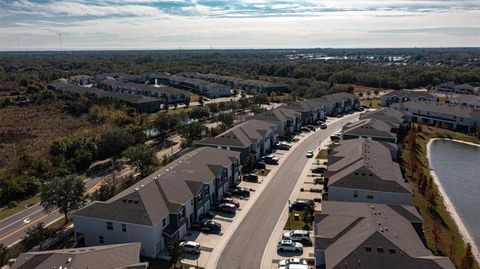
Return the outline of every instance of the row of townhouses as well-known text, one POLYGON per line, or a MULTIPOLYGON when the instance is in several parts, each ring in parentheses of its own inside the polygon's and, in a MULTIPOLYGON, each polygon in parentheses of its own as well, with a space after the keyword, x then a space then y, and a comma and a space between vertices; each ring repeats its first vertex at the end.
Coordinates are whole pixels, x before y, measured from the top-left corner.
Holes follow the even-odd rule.
POLYGON ((167 243, 171 238, 182 239, 193 224, 202 220, 213 205, 219 201, 231 184, 239 183, 241 166, 258 160, 264 155, 269 153, 281 135, 287 132, 298 131, 302 125, 335 113, 343 113, 360 106, 354 94, 337 94, 333 97, 318 98, 320 100, 302 100, 255 116, 233 127, 216 137, 203 139, 189 152, 105 202, 94 202, 80 209, 73 214, 75 237, 79 245, 91 246, 137 242, 141 243, 141 256, 156 257, 166 251, 167 243), (310 105, 310 111, 306 113, 307 105, 299 106, 298 102, 310 105), (328 100, 336 102, 333 104, 326 104, 328 100), (302 117, 302 112, 309 116, 302 117))
POLYGON ((161 107, 161 100, 157 98, 148 96, 132 94, 121 92, 112 92, 101 89, 94 87, 81 86, 74 84, 68 83, 68 79, 59 79, 54 81, 53 81, 47 85, 47 88, 58 92, 65 96, 70 98, 76 96, 82 96, 86 94, 93 94, 100 98, 110 98, 124 103, 131 107, 135 108, 136 111, 140 113, 149 113, 159 111, 161 107))
POLYGON ((422 228, 423 220, 416 208, 411 205, 412 190, 408 182, 404 179, 396 159, 398 139, 409 125, 412 118, 410 113, 388 108, 362 114, 359 122, 348 124, 343 128, 343 139, 329 151, 327 170, 324 174, 324 199, 321 213, 315 213, 314 230, 314 243, 316 268, 330 269, 336 268, 455 268, 448 258, 434 255, 426 247, 422 228))
POLYGON ((426 91, 416 90, 394 90, 380 97, 381 105, 383 107, 388 107, 394 104, 407 102, 412 101, 427 101, 434 102, 438 101, 438 97, 435 95, 426 91))
POLYGON ((478 95, 480 92, 480 85, 476 84, 462 83, 464 84, 455 84, 455 82, 451 81, 443 83, 437 85, 433 87, 433 90, 441 92, 453 92, 461 94, 471 94, 478 95))
POLYGON ((225 76, 214 74, 205 74, 194 72, 181 72, 176 75, 190 78, 199 79, 205 80, 230 86, 232 88, 249 92, 253 92, 264 93, 269 94, 273 92, 282 93, 286 91, 286 86, 265 81, 252 79, 242 79, 237 77, 229 76, 225 76))

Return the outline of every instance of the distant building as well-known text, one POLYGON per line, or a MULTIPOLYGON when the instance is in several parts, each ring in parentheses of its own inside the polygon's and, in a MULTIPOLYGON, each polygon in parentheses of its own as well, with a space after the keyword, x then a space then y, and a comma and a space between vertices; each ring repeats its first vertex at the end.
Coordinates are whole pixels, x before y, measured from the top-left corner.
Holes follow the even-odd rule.
POLYGON ((209 82, 204 80, 198 79, 189 78, 177 76, 172 76, 170 80, 170 85, 181 88, 190 90, 193 92, 213 98, 220 97, 226 97, 231 96, 232 92, 231 88, 227 86, 221 84, 209 82))
POLYGON ((422 228, 423 220, 414 206, 325 201, 322 204, 322 213, 315 214, 314 235, 315 262, 316 268, 331 269, 360 269, 364 268, 375 269, 379 268, 400 269, 412 268, 419 269, 451 269, 456 268, 447 257, 435 256, 425 247, 422 228))
POLYGON ((478 94, 478 91, 475 90, 475 87, 467 83, 463 84, 457 85, 454 86, 454 91, 455 93, 466 94, 478 94))
POLYGON ((162 86, 156 87, 155 86, 137 83, 124 83, 111 78, 100 81, 97 85, 107 91, 148 96, 162 99, 163 100, 168 100, 168 103, 184 103, 188 97, 190 99, 191 93, 187 91, 166 86, 162 86))
POLYGON ((160 110, 160 100, 156 98, 139 95, 130 94, 115 92, 110 92, 100 89, 93 87, 83 87, 72 84, 67 83, 66 79, 59 79, 48 84, 47 88, 59 92, 63 95, 70 98, 76 96, 82 96, 86 94, 93 94, 99 98, 110 98, 120 102, 123 102, 129 106, 135 108, 136 111, 140 113, 150 113, 155 112, 160 110))
POLYGON ((94 83, 94 77, 86 75, 78 75, 74 76, 71 76, 69 79, 69 83, 75 84, 83 86, 89 85, 94 83))
POLYGON ((391 125, 384 121, 370 118, 366 119, 362 119, 358 121, 346 124, 342 129, 343 133, 343 139, 347 139, 368 138, 379 141, 383 141, 393 143, 397 143, 397 133, 393 129, 391 125))
POLYGON ((96 201, 74 212, 73 217, 75 236, 78 245, 93 246, 116 243, 141 242, 141 255, 154 258, 159 256, 167 250, 167 246, 170 240, 174 239, 178 240, 182 239, 193 224, 204 219, 214 204, 220 201, 230 185, 239 181, 240 165, 238 152, 208 147, 202 147, 189 152, 105 202, 96 201))
POLYGON ((63 249, 34 252, 28 252, 20 254, 19 256, 10 268, 13 269, 49 269, 53 268, 62 269, 112 269, 147 269, 148 262, 140 262, 139 255, 141 243, 128 243, 126 244, 108 245, 84 248, 63 249))
POLYGON ((412 193, 409 183, 404 180, 398 163, 392 160, 391 151, 396 145, 389 143, 376 141, 364 138, 359 139, 342 140, 338 146, 334 147, 328 158, 328 168, 324 175, 328 200, 341 201, 363 202, 411 205, 412 193))
POLYGON ((240 160, 242 165, 252 163, 259 160, 262 156, 271 151, 278 139, 277 126, 276 124, 254 119, 252 119, 241 123, 220 134, 215 137, 206 138, 196 143, 199 146, 213 147, 240 152, 240 160))
POLYGON ((382 96, 381 97, 381 106, 387 107, 393 104, 406 102, 411 101, 426 101, 435 102, 439 99, 434 95, 425 91, 402 90, 396 90, 388 93, 382 96))
POLYGON ((457 105, 465 107, 468 107, 475 110, 480 110, 480 96, 472 95, 459 95, 454 97, 446 99, 445 102, 450 104, 457 105))
POLYGON ((448 81, 450 82, 445 82, 438 85, 434 87, 435 90, 440 91, 453 92, 455 88, 455 83, 452 81, 448 81))
POLYGON ((480 120, 480 110, 470 108, 469 106, 457 105, 449 103, 428 102, 414 101, 404 103, 397 105, 393 108, 410 113, 411 115, 412 122, 416 122, 429 125, 435 126, 438 124, 441 128, 456 129, 462 131, 468 131, 475 126, 479 126, 480 120))

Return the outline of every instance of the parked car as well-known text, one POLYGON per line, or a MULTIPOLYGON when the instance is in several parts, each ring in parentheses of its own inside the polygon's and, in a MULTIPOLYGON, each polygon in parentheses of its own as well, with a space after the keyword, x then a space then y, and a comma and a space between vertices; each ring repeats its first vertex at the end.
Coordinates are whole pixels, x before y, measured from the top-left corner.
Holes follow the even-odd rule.
POLYGON ((307 125, 306 127, 313 131, 317 130, 316 129, 316 127, 312 125, 307 125))
POLYGON ((257 169, 266 169, 266 163, 264 162, 257 162, 255 166, 257 169))
POLYGON ((191 226, 192 230, 203 231, 201 232, 210 233, 220 233, 222 227, 220 223, 210 220, 208 220, 200 223, 196 223, 191 226))
POLYGON ((321 129, 327 129, 327 127, 328 127, 326 123, 322 123, 320 126, 321 129))
POLYGON ((306 200, 297 200, 290 204, 290 208, 291 210, 304 211, 307 206, 309 205, 310 201, 306 200))
POLYGON ((218 204, 217 209, 218 211, 228 213, 235 213, 237 208, 234 204, 228 203, 223 203, 219 205, 218 204))
POLYGON ((242 197, 250 197, 250 190, 246 188, 238 187, 232 190, 232 195, 242 197))
POLYGON ((268 155, 263 157, 264 162, 268 164, 278 164, 279 160, 280 160, 277 156, 273 155, 268 155))
POLYGON ((181 241, 180 246, 184 248, 185 252, 186 253, 195 254, 193 255, 200 254, 200 244, 193 241, 188 241, 186 242, 182 242, 181 241))
POLYGON ((293 230, 291 231, 285 232, 283 235, 283 239, 286 240, 291 240, 295 242, 309 242, 311 241, 309 232, 304 230, 293 230))
POLYGON ((309 269, 309 268, 308 264, 289 264, 291 265, 281 266, 277 269, 309 269))
POLYGON ((325 172, 327 170, 327 166, 325 165, 320 165, 312 169, 311 170, 312 173, 320 174, 325 172))
POLYGON ((276 148, 283 150, 289 150, 291 148, 291 144, 287 142, 283 141, 281 142, 277 142, 275 145, 276 148))
POLYGON ((311 158, 315 155, 314 154, 312 150, 308 150, 310 151, 307 151, 306 156, 307 158, 311 158))
POLYGON ((277 245, 277 250, 280 251, 298 252, 302 252, 303 250, 303 246, 301 243, 290 241, 292 240, 280 240, 277 245))
POLYGON ((304 132, 309 132, 312 130, 310 128, 306 127, 301 127, 301 129, 300 130, 304 132))
POLYGON ((234 205, 238 208, 240 205, 240 201, 238 199, 228 198, 224 198, 223 201, 223 203, 233 204, 234 205))
POLYGON ((258 176, 256 174, 250 173, 248 174, 243 175, 243 180, 246 181, 253 182, 257 182, 258 180, 258 176))
POLYGON ((283 267, 292 265, 296 264, 307 265, 307 261, 303 259, 295 258, 288 258, 290 259, 286 259, 279 261, 278 266, 279 264, 279 268, 280 267, 284 266, 283 267))
POLYGON ((314 184, 324 184, 324 177, 318 177, 314 179, 314 184))

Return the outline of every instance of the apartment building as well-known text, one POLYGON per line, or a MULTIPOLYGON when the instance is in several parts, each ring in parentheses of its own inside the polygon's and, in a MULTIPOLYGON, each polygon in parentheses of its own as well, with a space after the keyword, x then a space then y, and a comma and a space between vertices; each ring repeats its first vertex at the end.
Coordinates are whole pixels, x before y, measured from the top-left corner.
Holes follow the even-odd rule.
POLYGON ((165 250, 170 239, 182 239, 191 225, 203 219, 213 204, 221 199, 231 183, 239 181, 240 157, 238 152, 208 147, 201 147, 193 150, 105 202, 96 201, 74 212, 73 219, 76 242, 80 245, 89 246, 135 242, 141 242, 140 255, 154 258, 165 250))
POLYGON ((424 245, 422 226, 423 220, 415 207, 407 205, 395 205, 372 203, 339 202, 325 201, 322 204, 322 213, 315 214, 314 231, 314 243, 316 268, 329 269, 360 268, 380 268, 401 269, 408 268, 425 269, 456 268, 446 256, 435 256, 424 245))
POLYGON ((396 90, 388 93, 382 96, 381 97, 381 107, 388 107, 393 104, 401 103, 411 101, 427 101, 434 102, 438 101, 438 97, 426 91, 410 90, 396 90))

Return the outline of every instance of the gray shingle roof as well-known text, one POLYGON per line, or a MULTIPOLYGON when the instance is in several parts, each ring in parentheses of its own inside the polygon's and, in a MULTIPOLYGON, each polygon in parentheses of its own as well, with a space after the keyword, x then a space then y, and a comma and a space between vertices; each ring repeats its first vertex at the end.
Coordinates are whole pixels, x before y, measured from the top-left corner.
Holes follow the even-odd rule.
POLYGON ((391 131, 392 127, 391 125, 382 120, 378 120, 373 118, 366 118, 368 119, 363 119, 353 123, 349 123, 345 125, 343 129, 344 135, 356 136, 360 137, 364 136, 380 138, 391 139, 395 140, 397 135, 391 131))
POLYGON ((322 213, 315 216, 315 250, 325 250, 325 264, 327 269, 334 268, 344 268, 348 263, 348 268, 389 268, 393 269, 400 268, 454 268, 453 264, 445 257, 436 257, 426 248, 412 225, 420 225, 423 221, 415 208, 411 206, 393 206, 382 204, 374 204, 364 203, 323 201, 322 206, 322 213), (376 248, 382 248, 384 252, 379 252, 376 248), (366 252, 366 247, 371 248, 370 252, 366 252), (395 253, 390 253, 391 249, 395 249, 395 253))
POLYGON ((165 217, 172 213, 177 213, 180 207, 190 201, 193 197, 197 195, 203 183, 207 184, 219 176, 219 171, 218 166, 226 167, 230 166, 233 160, 238 158, 239 152, 230 151, 207 147, 203 147, 194 150, 190 152, 152 174, 105 202, 95 202, 75 212, 74 215, 104 219, 152 226, 158 223, 165 217))
POLYGON ((57 268, 80 269, 107 269, 130 268, 133 266, 136 268, 147 268, 148 263, 140 263, 139 257, 140 243, 131 243, 127 244, 109 245, 102 246, 68 249, 62 249, 46 251, 21 253, 11 268, 14 269, 34 269, 57 268))
POLYGON ((411 188, 409 184, 405 182, 401 173, 399 165, 396 162, 392 161, 390 149, 380 142, 363 138, 358 139, 344 140, 333 150, 328 159, 328 169, 325 175, 329 178, 328 185, 330 186, 378 191, 404 193, 411 193, 411 188))
POLYGON ((396 96, 398 96, 400 98, 406 97, 415 98, 425 97, 426 98, 436 100, 437 98, 438 97, 426 91, 408 90, 394 90, 382 96, 382 99, 385 98, 396 96))
POLYGON ((398 109, 405 111, 407 108, 409 113, 415 113, 419 111, 427 111, 437 113, 442 113, 448 115, 466 118, 480 119, 477 117, 477 113, 471 108, 459 105, 445 103, 422 101, 411 101, 395 105, 398 109))

